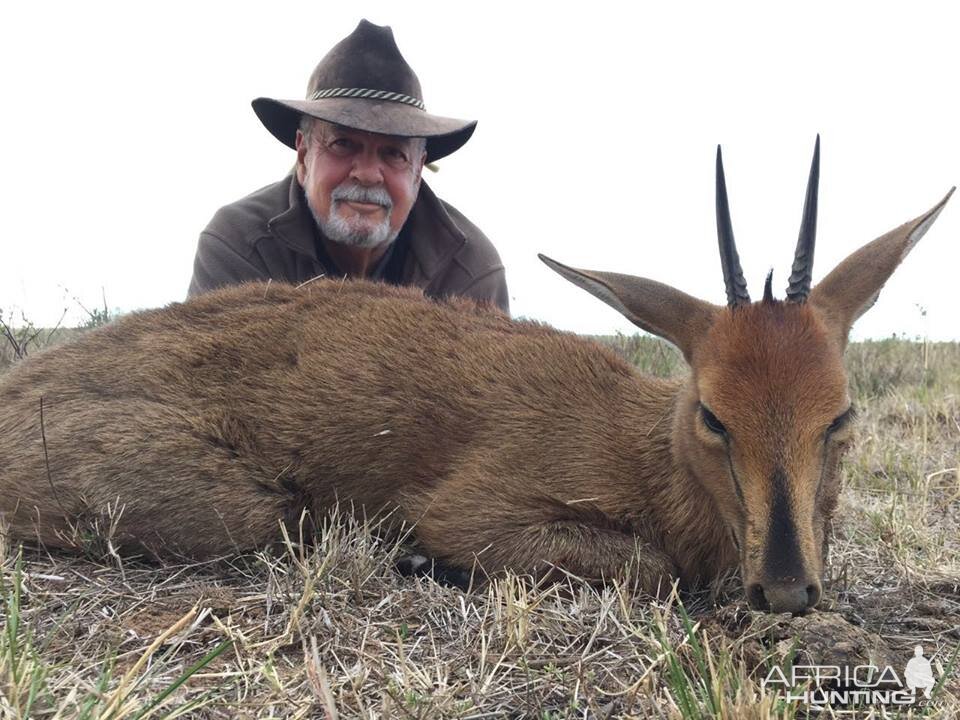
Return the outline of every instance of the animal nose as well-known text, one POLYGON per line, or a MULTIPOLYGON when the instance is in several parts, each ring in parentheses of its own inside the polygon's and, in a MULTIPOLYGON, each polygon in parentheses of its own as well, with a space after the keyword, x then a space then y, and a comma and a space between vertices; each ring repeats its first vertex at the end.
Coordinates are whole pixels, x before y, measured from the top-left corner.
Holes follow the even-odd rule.
POLYGON ((773 581, 766 583, 753 583, 748 590, 748 602, 752 608, 772 613, 782 613, 787 612, 799 614, 814 606, 819 602, 821 595, 821 586, 818 580, 800 579, 784 581, 773 581))

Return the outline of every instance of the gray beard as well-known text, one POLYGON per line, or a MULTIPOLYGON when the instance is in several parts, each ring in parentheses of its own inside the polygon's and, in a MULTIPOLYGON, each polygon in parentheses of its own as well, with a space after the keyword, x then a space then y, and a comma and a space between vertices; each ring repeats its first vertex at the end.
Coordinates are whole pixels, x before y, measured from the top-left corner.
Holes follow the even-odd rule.
POLYGON ((314 207, 309 196, 305 193, 309 210, 322 234, 331 241, 342 245, 359 249, 370 249, 395 240, 399 232, 391 229, 390 222, 392 211, 392 201, 384 188, 370 188, 349 184, 342 184, 331 192, 330 212, 327 217, 321 216, 314 207), (386 217, 374 226, 361 222, 355 222, 345 219, 336 212, 336 203, 342 200, 377 203, 388 209, 386 217))

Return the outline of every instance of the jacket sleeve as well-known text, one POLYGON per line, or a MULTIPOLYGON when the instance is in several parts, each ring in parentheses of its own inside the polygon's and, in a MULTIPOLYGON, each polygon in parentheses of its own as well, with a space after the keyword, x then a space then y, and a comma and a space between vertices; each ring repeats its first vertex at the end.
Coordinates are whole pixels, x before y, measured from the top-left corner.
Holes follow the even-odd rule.
POLYGON ((510 316, 509 300, 504 267, 498 267, 477 278, 459 294, 469 297, 481 302, 490 302, 500 308, 506 315, 510 316))
POLYGON ((217 235, 205 230, 200 236, 194 263, 194 269, 188 292, 188 298, 222 286, 257 280, 265 280, 269 278, 269 271, 258 255, 249 256, 239 252, 226 241, 217 235))

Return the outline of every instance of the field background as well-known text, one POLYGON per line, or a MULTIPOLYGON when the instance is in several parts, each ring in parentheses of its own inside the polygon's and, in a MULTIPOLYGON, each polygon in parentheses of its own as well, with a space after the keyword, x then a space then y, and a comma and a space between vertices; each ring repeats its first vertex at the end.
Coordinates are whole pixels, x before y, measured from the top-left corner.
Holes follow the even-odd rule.
MULTIPOLYGON (((66 555, 0 542, 0 718, 279 717, 485 718, 489 717, 804 718, 802 711, 762 690, 759 682, 771 666, 796 662, 892 664, 900 674, 916 643, 922 644, 941 681, 932 703, 911 716, 960 718, 960 671, 955 665, 960 639, 960 344, 892 340, 851 344, 846 359, 859 416, 858 440, 848 455, 822 610, 799 619, 747 611, 733 577, 700 595, 656 603, 617 586, 596 590, 575 580, 542 589, 513 576, 471 594, 395 574, 392 564, 403 548, 378 540, 375 529, 332 512, 314 549, 302 549, 293 537, 284 556, 257 554, 192 565, 150 565, 111 555, 107 516, 102 538, 91 538, 86 555, 66 555)), ((602 338, 646 372, 664 376, 684 372, 682 361, 670 346, 648 337, 602 338)), ((8 331, 30 354, 82 331, 8 331)), ((16 360, 9 337, 0 353, 0 373, 16 360)))

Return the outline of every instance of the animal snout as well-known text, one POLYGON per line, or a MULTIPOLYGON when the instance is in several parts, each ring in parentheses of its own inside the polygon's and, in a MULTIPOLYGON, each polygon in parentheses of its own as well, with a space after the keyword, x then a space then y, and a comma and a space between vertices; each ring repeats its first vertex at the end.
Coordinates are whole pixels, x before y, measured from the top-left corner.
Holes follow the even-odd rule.
POLYGON ((747 590, 748 602, 753 609, 774 613, 781 613, 788 612, 796 614, 801 614, 818 603, 821 596, 821 585, 817 579, 805 578, 751 584, 747 590))

